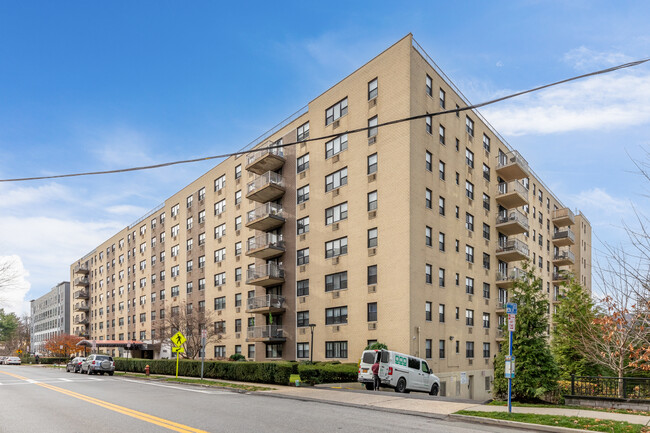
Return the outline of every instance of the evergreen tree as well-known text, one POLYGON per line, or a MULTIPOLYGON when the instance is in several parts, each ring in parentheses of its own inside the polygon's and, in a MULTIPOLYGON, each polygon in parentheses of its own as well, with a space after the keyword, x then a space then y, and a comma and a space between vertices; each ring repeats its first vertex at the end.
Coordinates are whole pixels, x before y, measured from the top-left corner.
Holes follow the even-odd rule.
MULTIPOLYGON (((513 354, 516 360, 516 374, 512 382, 512 396, 514 400, 523 401, 534 401, 540 399, 548 392, 557 389, 558 369, 549 347, 548 338, 545 334, 548 327, 548 315, 549 303, 546 295, 542 290, 542 280, 534 275, 534 267, 524 262, 523 267, 525 275, 514 283, 509 292, 509 302, 517 304, 516 328, 513 334, 513 354)), ((502 344, 502 348, 495 360, 494 394, 502 398, 507 396, 508 380, 504 378, 505 357, 509 352, 508 340, 502 344)))

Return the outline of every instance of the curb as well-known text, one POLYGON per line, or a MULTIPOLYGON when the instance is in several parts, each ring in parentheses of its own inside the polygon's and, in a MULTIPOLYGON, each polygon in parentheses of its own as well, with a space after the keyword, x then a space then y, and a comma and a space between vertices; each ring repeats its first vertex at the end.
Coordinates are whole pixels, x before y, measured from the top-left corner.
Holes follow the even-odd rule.
POLYGON ((540 424, 526 423, 507 420, 499 420, 485 417, 481 417, 453 414, 449 414, 449 420, 456 420, 480 424, 493 425, 503 427, 507 427, 519 430, 565 433, 593 433, 593 431, 588 430, 563 427, 558 427, 540 424))
POLYGON ((227 387, 216 385, 210 385, 178 381, 161 379, 157 378, 146 378, 134 376, 119 375, 116 377, 143 381, 149 381, 158 383, 162 383, 177 384, 222 391, 232 392, 242 394, 247 394, 257 392, 266 392, 264 391, 249 391, 232 387, 227 387))

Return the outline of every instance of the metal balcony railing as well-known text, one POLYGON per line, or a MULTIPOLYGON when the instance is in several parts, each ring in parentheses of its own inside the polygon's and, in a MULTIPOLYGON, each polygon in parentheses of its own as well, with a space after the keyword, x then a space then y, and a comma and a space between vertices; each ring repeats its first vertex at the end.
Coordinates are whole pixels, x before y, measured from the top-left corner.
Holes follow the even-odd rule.
POLYGON ((522 241, 518 239, 511 239, 500 243, 497 249, 497 253, 514 252, 518 252, 526 256, 530 255, 529 254, 529 249, 527 244, 522 241))
POLYGON ((498 196, 507 194, 515 192, 520 194, 524 196, 524 197, 528 197, 528 193, 529 191, 527 187, 522 183, 516 180, 508 182, 503 182, 498 184, 498 196))
POLYGON ((247 329, 247 339, 278 339, 285 338, 285 335, 281 325, 267 325, 265 326, 255 326, 247 329))
POLYGON ((285 244, 283 240, 282 235, 278 235, 271 233, 266 233, 248 240, 247 243, 247 251, 249 252, 257 249, 264 248, 274 247, 279 248, 284 248, 285 244))
POLYGON ((569 260, 573 262, 575 262, 575 255, 569 250, 563 250, 565 251, 560 251, 556 254, 555 254, 553 259, 554 261, 565 260, 569 260))
POLYGON ((89 311, 89 305, 86 303, 78 303, 74 305, 74 310, 77 311, 89 311))
POLYGON ((552 277, 553 281, 561 281, 568 280, 570 275, 565 272, 554 272, 552 277))
POLYGON ((255 208, 247 213, 247 223, 251 222, 258 219, 269 216, 276 216, 284 219, 284 213, 281 205, 274 203, 269 202, 255 208))
POLYGON ((506 272, 497 272, 496 277, 496 282, 507 281, 512 281, 517 280, 525 276, 525 272, 521 269, 517 268, 514 268, 506 272))
POLYGON ((75 286, 89 285, 89 281, 88 277, 77 277, 79 278, 75 278, 74 283, 75 286))
POLYGON ((87 263, 83 263, 85 264, 77 264, 74 268, 74 273, 88 273, 89 271, 89 267, 87 263))
POLYGON ((505 338, 507 332, 502 329, 497 329, 496 339, 501 339, 505 338))
POLYGON ((87 325, 89 322, 87 318, 75 318, 74 323, 78 325, 87 325))
POLYGON ((553 236, 553 240, 569 239, 570 240, 574 243, 575 243, 575 236, 574 232, 570 229, 565 229, 567 230, 563 230, 554 232, 553 236))
POLYGON ((251 269, 247 269, 247 282, 250 281, 263 278, 284 278, 284 269, 280 266, 276 264, 271 262, 261 266, 257 266, 251 269))
POLYGON ((249 154, 247 158, 247 165, 251 165, 256 161, 269 154, 281 157, 285 157, 284 156, 283 148, 272 148, 268 149, 265 149, 249 154))
POLYGON ((527 216, 521 212, 517 210, 511 210, 505 213, 498 213, 497 218, 496 224, 502 224, 510 222, 516 222, 522 225, 528 231, 529 227, 528 220, 527 216))
POLYGON ((260 296, 247 299, 247 310, 255 310, 263 308, 282 308, 285 301, 285 298, 281 296, 273 294, 267 294, 269 295, 260 296))
POLYGON ((555 220, 562 219, 566 219, 570 220, 572 224, 575 222, 575 216, 573 212, 568 208, 564 208, 560 209, 557 209, 553 211, 552 215, 552 219, 555 220))
POLYGON ((514 164, 521 166, 524 171, 529 171, 528 165, 527 161, 523 158, 519 152, 513 149, 511 152, 497 156, 497 165, 496 169, 499 170, 507 167, 514 164))
POLYGON ((500 301, 497 301, 496 309, 499 310, 505 310, 506 308, 507 301, 502 300, 498 300, 500 301))
POLYGON ((74 293, 74 298, 77 299, 88 299, 89 295, 89 292, 84 290, 79 290, 74 293))
POLYGON ((259 176, 252 181, 247 184, 247 195, 253 192, 261 189, 269 185, 276 185, 280 187, 284 187, 284 181, 281 175, 277 173, 270 171, 266 173, 259 176))

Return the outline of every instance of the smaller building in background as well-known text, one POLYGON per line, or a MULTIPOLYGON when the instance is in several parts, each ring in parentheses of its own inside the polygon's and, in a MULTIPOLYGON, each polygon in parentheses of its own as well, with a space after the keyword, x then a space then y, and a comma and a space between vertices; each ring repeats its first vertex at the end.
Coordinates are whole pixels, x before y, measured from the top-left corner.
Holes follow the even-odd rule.
POLYGON ((58 284, 54 287, 46 294, 35 300, 31 300, 31 336, 30 351, 35 354, 45 354, 44 346, 46 341, 57 335, 70 333, 70 283, 65 281, 58 284))

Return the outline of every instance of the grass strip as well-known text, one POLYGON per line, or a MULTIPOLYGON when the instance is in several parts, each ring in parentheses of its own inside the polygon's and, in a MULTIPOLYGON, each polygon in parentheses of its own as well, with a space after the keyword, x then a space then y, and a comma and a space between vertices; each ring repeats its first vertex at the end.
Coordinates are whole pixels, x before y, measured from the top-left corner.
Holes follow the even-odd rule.
POLYGON ((469 411, 463 410, 456 412, 456 414, 494 419, 528 423, 578 429, 601 432, 618 433, 649 433, 650 429, 640 424, 632 424, 627 422, 592 418, 573 417, 565 416, 516 413, 469 411))
MULTIPOLYGON (((576 410, 589 410, 599 412, 605 412, 625 414, 631 415, 650 416, 650 411, 627 409, 616 409, 604 408, 590 407, 566 405, 540 404, 524 403, 516 402, 512 401, 512 407, 524 407, 547 408, 569 409, 576 410)), ((497 406, 507 406, 507 401, 494 400, 486 405, 497 406)))
POLYGON ((146 376, 146 374, 117 372, 116 370, 115 375, 130 377, 146 378, 155 379, 160 379, 169 382, 199 384, 213 387, 228 388, 243 390, 248 392, 251 391, 263 391, 272 390, 275 388, 250 385, 239 384, 210 380, 206 380, 186 378, 178 378, 165 376, 155 375, 146 376))

